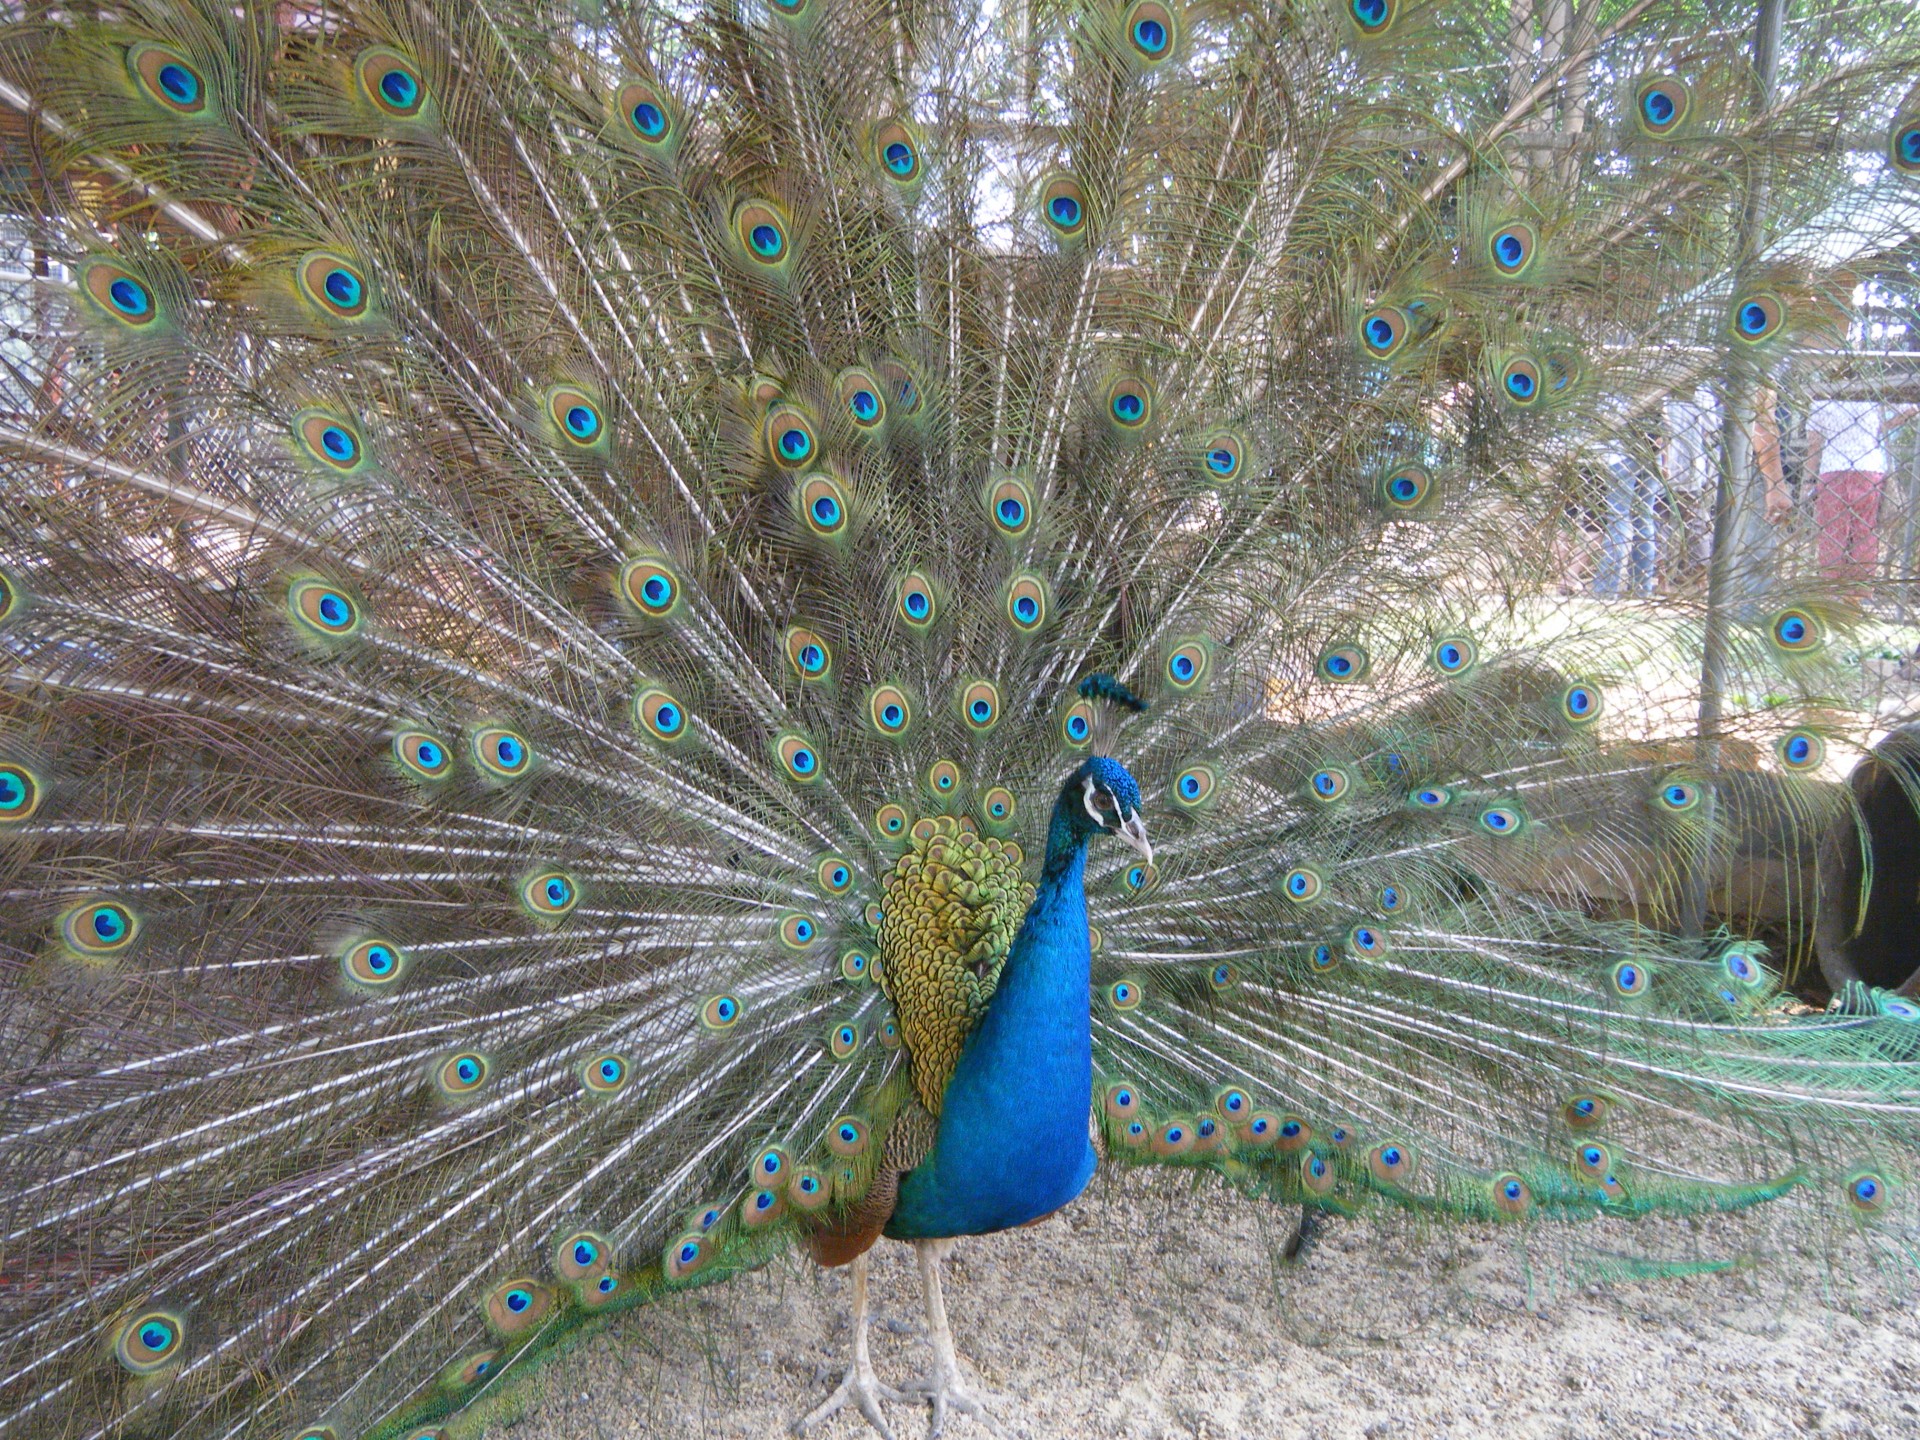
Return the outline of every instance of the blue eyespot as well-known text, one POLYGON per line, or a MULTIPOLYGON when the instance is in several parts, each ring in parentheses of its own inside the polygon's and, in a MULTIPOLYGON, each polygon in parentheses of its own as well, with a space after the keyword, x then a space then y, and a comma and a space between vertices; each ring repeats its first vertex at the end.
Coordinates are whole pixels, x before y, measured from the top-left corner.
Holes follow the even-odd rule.
POLYGON ((1324 943, 1315 944, 1311 953, 1311 962, 1316 969, 1324 970, 1332 968, 1336 962, 1336 955, 1330 946, 1324 943))
POLYGON ((1077 714, 1069 717, 1066 728, 1069 736, 1076 741, 1085 739, 1089 732, 1089 724, 1084 717, 1077 714))
POLYGON ((1390 885, 1383 888, 1380 894, 1380 904, 1383 909, 1391 910, 1400 907, 1400 895, 1396 888, 1390 885))
POLYGON ((183 106, 190 106, 198 100, 200 93, 200 81, 191 71, 177 64, 163 64, 157 74, 158 84, 172 100, 183 106))
POLYGON ((896 140, 885 147, 884 156, 888 169, 898 176, 908 176, 914 171, 916 161, 911 147, 904 142, 896 140))
POLYGON ((825 664, 825 654, 822 647, 814 643, 807 643, 800 648, 798 655, 801 669, 809 674, 817 673, 823 669, 825 664))
POLYGON ((1676 112, 1675 103, 1669 95, 1659 90, 1651 90, 1643 97, 1642 106, 1643 113, 1648 122, 1657 128, 1665 126, 1671 122, 1676 112))
POLYGON ((333 593, 325 593, 316 604, 321 619, 328 625, 336 627, 343 627, 350 621, 352 612, 343 597, 333 593))
POLYGON ((1049 205, 1049 213, 1054 222, 1063 228, 1070 228, 1078 224, 1081 216, 1081 208, 1077 200, 1068 195, 1060 195, 1053 198, 1049 205))
POLYGON ((174 1341, 172 1328, 158 1321, 151 1321, 140 1328, 139 1337, 140 1343, 149 1350, 157 1352, 165 1350, 174 1341))
POLYGON ((1024 505, 1016 498, 1009 496, 1001 499, 998 503, 998 514, 1003 524, 1010 528, 1018 526, 1024 518, 1025 510, 1024 505))
POLYGON ((1509 233, 1500 235, 1494 243, 1494 252, 1499 263, 1509 269, 1517 267, 1525 256, 1525 245, 1516 235, 1509 233))
POLYGON ((927 618, 931 611, 931 599, 925 592, 917 589, 908 592, 903 602, 906 613, 915 620, 927 618))
POLYGON ((1410 476, 1398 475, 1391 480, 1388 487, 1390 495, 1395 499, 1404 502, 1410 502, 1418 497, 1420 490, 1418 482, 1410 476))
POLYGON ((1187 774, 1180 777, 1179 788, 1182 796, 1189 799, 1197 798, 1201 790, 1201 783, 1198 777, 1192 774, 1187 774))
POLYGON ((1177 681, 1190 681, 1196 672, 1196 663, 1190 655, 1183 653, 1178 653, 1169 661, 1169 674, 1177 681))
POLYGON ((630 117, 636 130, 646 137, 657 138, 666 130, 666 118, 661 108, 650 102, 643 101, 635 105, 630 112, 630 117))
POLYGON ((1904 130, 1896 139, 1896 148, 1904 164, 1920 169, 1920 127, 1904 130))
POLYGON ((1127 423, 1137 422, 1144 414, 1144 401, 1141 396, 1131 393, 1124 393, 1115 397, 1112 403, 1112 409, 1116 418, 1127 423))
POLYGON ((102 906, 95 909, 90 920, 91 928, 100 941, 107 944, 117 943, 128 932, 128 924, 121 912, 116 907, 102 906))
POLYGON ((612 1276, 604 1276, 598 1281, 597 1288, 602 1295, 611 1294, 617 1289, 617 1280, 612 1276))
MULTIPOLYGON (((1389 320, 1381 316, 1373 316, 1368 319, 1363 328, 1367 343, 1377 350, 1384 350, 1391 346, 1396 338, 1395 329, 1389 320)), ((1356 0, 1356 12, 1362 4, 1367 4, 1370 0, 1356 0)), ((1383 11, 1385 6, 1379 0, 1371 0, 1383 11)))
POLYGON ((1517 399, 1531 399, 1535 391, 1536 383, 1532 375, 1525 370, 1516 369, 1506 374, 1504 382, 1509 393, 1517 399))
POLYGON ((544 887, 544 892, 549 903, 556 907, 566 905, 572 894, 571 886, 564 880, 557 877, 548 879, 544 887))
POLYGON ((1325 668, 1333 675, 1343 677, 1351 673, 1354 667, 1350 658, 1339 653, 1328 657, 1325 668))
POLYGON ((419 88, 414 79, 403 70, 396 68, 388 71, 380 80, 380 89, 387 100, 397 109, 406 109, 412 106, 419 88))
POLYGON ((699 1255, 699 1248, 697 1244, 689 1242, 682 1245, 678 1253, 679 1262, 683 1265, 691 1264, 699 1255))
POLYGON ((883 708, 882 714, 883 724, 889 728, 898 728, 904 721, 904 712, 898 704, 889 704, 883 708))
POLYGON ((863 422, 870 422, 878 416, 880 408, 878 398, 870 391, 861 389, 854 392, 849 399, 849 409, 855 418, 863 422))
POLYGON ((455 1068, 458 1079, 462 1082, 469 1085, 477 1083, 481 1077, 482 1071, 480 1065, 475 1059, 462 1057, 456 1064, 455 1068))
POLYGON ((323 287, 327 295, 342 308, 352 308, 358 305, 364 289, 358 278, 346 270, 337 268, 329 271, 323 280, 323 287))
POLYGON ((131 316, 144 315, 151 306, 151 299, 145 287, 125 276, 113 279, 108 287, 108 294, 112 304, 122 312, 131 316))
POLYGON ((1224 478, 1232 475, 1238 466, 1238 458, 1233 451, 1225 448, 1216 448, 1207 452, 1206 461, 1208 468, 1214 473, 1224 478))
POLYGON ((750 233, 750 242, 756 251, 763 256, 771 257, 779 255, 783 247, 783 239, 779 230, 774 225, 762 223, 753 227, 750 233))
POLYGON ((1137 865, 1129 868, 1127 875, 1127 883, 1132 888, 1138 889, 1145 882, 1145 872, 1143 867, 1137 865))
POLYGON ((565 420, 568 430, 577 438, 584 440, 590 439, 599 431, 601 424, 599 416, 590 408, 584 405, 575 405, 567 408, 565 420))
POLYGON ((1302 1133, 1303 1125, 1297 1120, 1286 1120, 1280 1127, 1280 1134, 1282 1138, 1290 1139, 1298 1137, 1302 1133))
POLYGON ((367 967, 373 974, 383 976, 389 973, 395 968, 397 961, 395 954, 389 947, 377 943, 368 946, 364 953, 364 961, 367 967))

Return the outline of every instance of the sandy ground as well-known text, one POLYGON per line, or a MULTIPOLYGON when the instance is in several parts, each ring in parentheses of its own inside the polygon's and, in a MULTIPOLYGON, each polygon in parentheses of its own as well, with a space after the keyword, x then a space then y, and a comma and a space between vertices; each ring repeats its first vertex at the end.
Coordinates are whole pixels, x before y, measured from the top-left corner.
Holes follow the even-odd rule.
MULTIPOLYGON (((1776 1283, 1739 1273, 1584 1288, 1547 1284, 1523 1263, 1510 1231, 1475 1227, 1438 1233, 1390 1221, 1352 1220, 1331 1225, 1304 1266, 1280 1261, 1290 1216, 1211 1187, 1197 1191, 1174 1176, 1101 1177, 1069 1211, 1027 1231, 963 1242, 948 1266, 947 1299, 961 1350, 977 1376, 1002 1393, 1003 1431, 1013 1437, 1312 1437, 1330 1440, 1480 1440, 1837 1435, 1920 1438, 1920 1311, 1881 1292, 1842 1301, 1812 1286, 1786 1297, 1776 1283)), ((799 1259, 629 1315, 529 1378, 512 1440, 776 1437, 832 1389, 846 1361, 848 1303, 844 1272, 822 1273, 799 1259)), ((912 1250, 883 1241, 874 1270, 874 1358, 883 1381, 916 1377, 928 1357, 912 1250)), ((887 1410, 897 1440, 919 1440, 930 1428, 926 1407, 898 1404, 887 1410)), ((851 1411, 812 1432, 833 1438, 872 1434, 851 1411)), ((970 1420, 952 1419, 945 1433, 957 1440, 989 1433, 970 1420)))

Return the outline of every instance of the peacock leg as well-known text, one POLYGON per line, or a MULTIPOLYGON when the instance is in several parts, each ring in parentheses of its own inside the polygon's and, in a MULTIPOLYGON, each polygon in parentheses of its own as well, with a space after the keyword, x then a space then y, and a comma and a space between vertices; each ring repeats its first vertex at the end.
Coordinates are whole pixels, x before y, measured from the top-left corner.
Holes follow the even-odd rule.
POLYGON ((826 1401, 792 1425, 793 1432, 798 1435, 841 1410, 852 1399, 862 1415, 884 1440, 894 1440, 881 1412, 880 1400, 900 1402, 908 1397, 879 1381, 871 1362, 868 1341, 868 1252, 863 1252, 851 1261, 853 1357, 846 1375, 826 1401))
POLYGON ((962 1375, 944 1302, 940 1278, 940 1265, 953 1246, 952 1239, 914 1241, 922 1277, 933 1363, 927 1375, 904 1386, 906 1395, 926 1398, 934 1408, 929 1439, 941 1435, 949 1410, 973 1418, 996 1436, 1002 1432, 985 1404, 987 1397, 970 1389, 962 1375))

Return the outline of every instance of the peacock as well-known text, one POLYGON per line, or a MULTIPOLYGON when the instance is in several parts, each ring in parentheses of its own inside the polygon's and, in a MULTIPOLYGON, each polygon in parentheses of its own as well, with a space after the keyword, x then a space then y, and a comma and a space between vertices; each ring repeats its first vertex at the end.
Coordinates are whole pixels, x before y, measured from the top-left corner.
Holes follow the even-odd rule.
POLYGON ((1303 1223, 1388 1212, 1496 1225, 1575 1274, 1672 1275, 1767 1262, 1824 1276, 1910 1274, 1920 1205, 1920 1002, 1864 984, 1803 1004, 1798 935, 1856 930, 1873 871, 1843 774, 1878 737, 1851 640, 1889 589, 1756 544, 1755 408, 1790 364, 1856 347, 1859 249, 1831 244, 1861 187, 1920 200, 1920 56, 1903 5, 1742 7, 1381 0, 130 0, 29 4, 0 28, 1 226, 14 274, 0 376, 0 1436, 466 1440, 500 1416, 517 1380, 607 1317, 800 1250, 850 1274, 852 1361, 817 1412, 889 1434, 904 1402, 995 1423, 962 1364, 939 1284, 949 1246, 1058 1212, 1105 1166, 1209 1178, 1303 1223), (1703 394, 1720 414, 1710 560, 1653 601, 1562 596, 1568 518, 1608 462, 1643 461, 1665 397, 1703 394), (933 1365, 917 1385, 882 1383, 867 1352, 867 1254, 884 1238, 918 1248, 933 1365), (1813 885, 1813 851, 1851 834, 1851 896, 1813 885), (1790 923, 1763 934, 1761 894, 1786 895, 1790 923))

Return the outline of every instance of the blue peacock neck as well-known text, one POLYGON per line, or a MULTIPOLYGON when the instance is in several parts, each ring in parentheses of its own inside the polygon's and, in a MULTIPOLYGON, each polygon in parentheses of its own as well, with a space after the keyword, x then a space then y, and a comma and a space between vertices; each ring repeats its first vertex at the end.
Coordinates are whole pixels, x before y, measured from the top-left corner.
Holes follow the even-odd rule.
POLYGON ((1069 786, 1053 807, 1041 877, 985 1015, 967 1043, 945 1094, 934 1152, 906 1177, 887 1233, 901 1239, 983 1233, 1028 1223, 1067 1204, 1084 1188, 1097 1162, 1088 1137, 1092 1069, 1089 1000, 1091 959, 1084 875, 1090 829, 1077 820, 1078 786, 1069 786))

